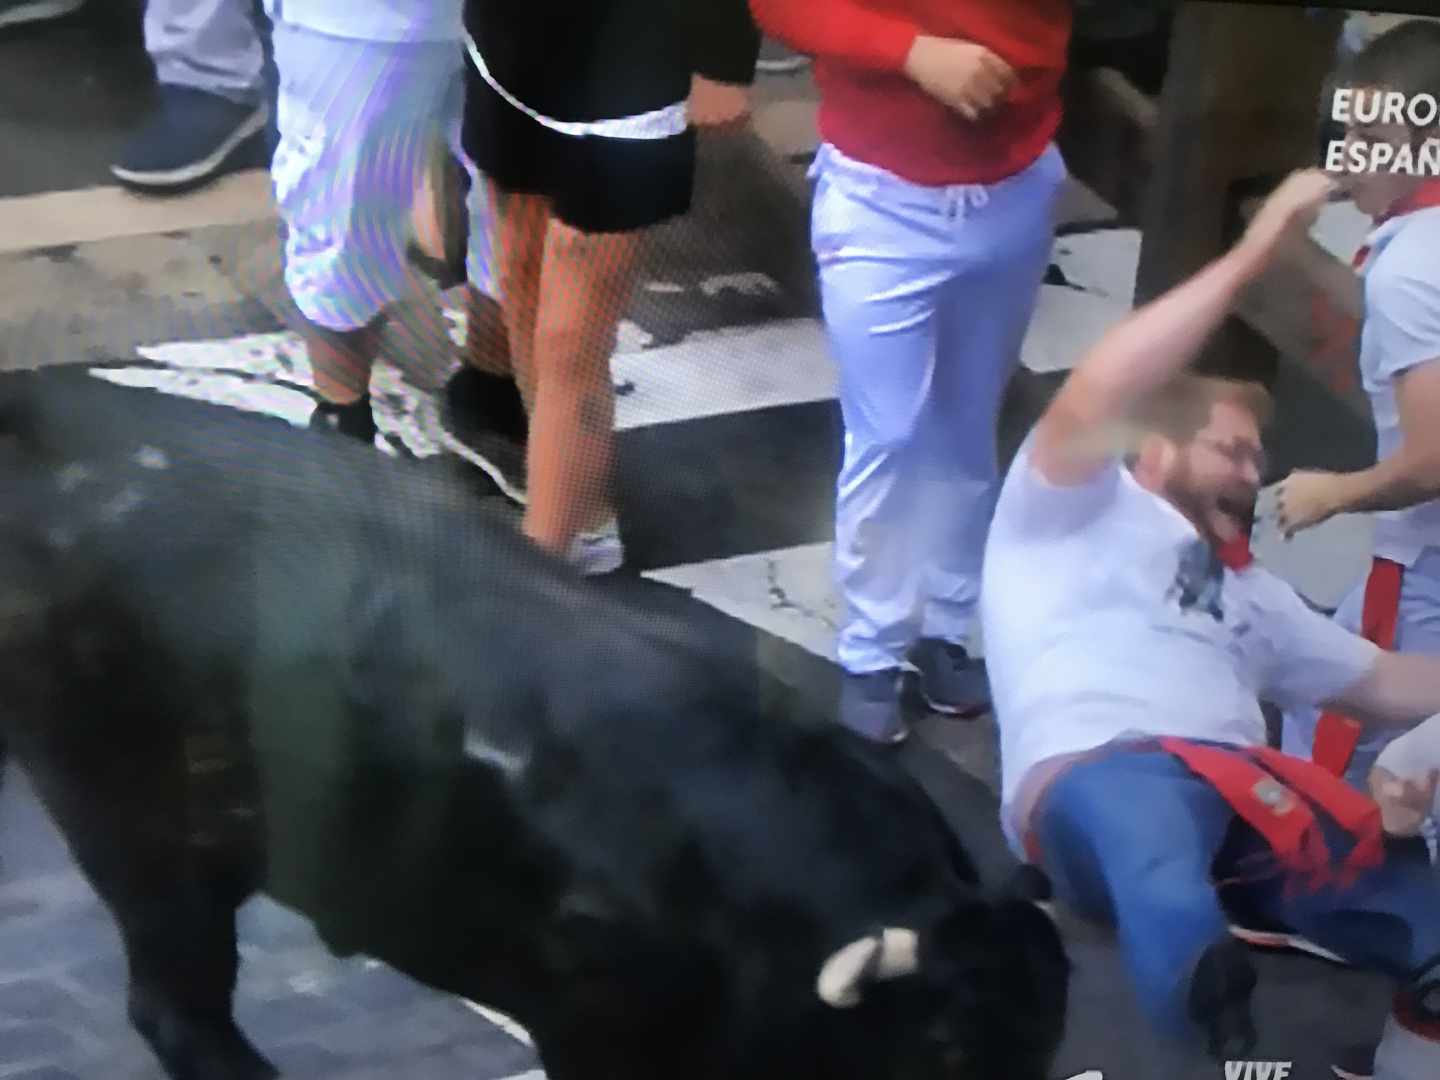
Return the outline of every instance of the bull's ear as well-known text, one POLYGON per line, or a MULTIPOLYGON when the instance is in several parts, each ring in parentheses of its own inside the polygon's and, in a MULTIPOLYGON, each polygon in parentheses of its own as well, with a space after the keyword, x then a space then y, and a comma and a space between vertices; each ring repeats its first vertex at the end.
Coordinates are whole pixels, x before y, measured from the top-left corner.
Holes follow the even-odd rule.
POLYGON ((1055 916, 1053 905, 1053 885, 1050 879, 1040 867, 1029 863, 1019 866, 1011 876, 1004 891, 1004 896, 1009 899, 1027 901, 1041 909, 1053 920, 1055 916))
POLYGON ((1033 864, 1021 864, 1012 874, 1004 891, 1009 897, 1039 903, 1047 903, 1053 899, 1053 886, 1049 878, 1041 868, 1033 864))
POLYGON ((817 991, 822 1001, 835 1008, 850 1008, 861 1003, 864 989, 869 983, 911 975, 919 970, 919 937, 913 930, 902 928, 887 928, 879 933, 862 938, 845 945, 830 956, 822 966, 817 981, 817 991))

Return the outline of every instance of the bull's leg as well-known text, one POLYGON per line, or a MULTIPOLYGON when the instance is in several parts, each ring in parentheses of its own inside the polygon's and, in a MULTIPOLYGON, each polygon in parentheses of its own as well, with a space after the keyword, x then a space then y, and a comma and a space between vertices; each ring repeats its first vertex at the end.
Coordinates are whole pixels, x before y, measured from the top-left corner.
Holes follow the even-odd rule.
POLYGON ((217 890, 190 886, 127 897, 123 904, 113 904, 124 938, 130 969, 129 1016, 174 1080, 268 1080, 279 1075, 238 1028, 232 1016, 233 992, 238 965, 235 931, 235 906, 217 890))
POLYGON ((171 1080, 268 1080, 279 1075, 235 1025, 231 1012, 238 957, 235 933, 235 910, 254 890, 258 877, 256 853, 232 838, 215 846, 197 846, 186 822, 186 808, 173 768, 138 771, 71 760, 63 766, 52 759, 38 762, 33 774, 38 789, 85 875, 117 920, 127 953, 130 974, 129 1011, 133 1024, 153 1049, 171 1080))

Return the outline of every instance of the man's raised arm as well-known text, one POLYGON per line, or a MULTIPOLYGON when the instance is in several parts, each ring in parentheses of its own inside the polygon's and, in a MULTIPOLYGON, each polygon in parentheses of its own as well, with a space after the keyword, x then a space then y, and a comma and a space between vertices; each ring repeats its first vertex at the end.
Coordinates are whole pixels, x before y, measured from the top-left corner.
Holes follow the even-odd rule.
POLYGON ((1104 336, 1080 362, 1038 423, 1031 449, 1031 463, 1050 484, 1063 485, 1084 484, 1112 459, 1119 427, 1143 400, 1185 369, 1196 357, 1233 308, 1243 289, 1264 271, 1291 238, 1306 233, 1335 185, 1322 171, 1306 170, 1294 173, 1272 193, 1238 244, 1197 275, 1134 313, 1104 336))

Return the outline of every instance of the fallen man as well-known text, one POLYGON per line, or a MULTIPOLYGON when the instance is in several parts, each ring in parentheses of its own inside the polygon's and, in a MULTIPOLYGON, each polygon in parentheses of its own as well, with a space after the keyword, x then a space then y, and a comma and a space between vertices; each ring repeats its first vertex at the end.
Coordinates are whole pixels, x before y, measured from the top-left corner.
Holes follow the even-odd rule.
POLYGON ((1292 589, 1249 559, 1248 531, 1264 466, 1260 433, 1269 398, 1259 387, 1200 378, 1185 371, 1251 280, 1264 271, 1287 243, 1304 235, 1333 186, 1321 173, 1296 173, 1273 194, 1237 246, 1194 278, 1131 316, 1099 343, 1068 380, 1019 453, 1003 489, 985 557, 983 629, 1001 733, 1004 818, 1013 845, 1044 866, 1060 897, 1086 916, 1114 923, 1140 999, 1160 1028, 1187 1037, 1198 1026, 1219 1060, 1244 1058, 1256 1039, 1249 1002, 1256 976, 1242 945, 1232 940, 1217 890, 1355 964, 1392 974, 1403 990, 1377 1056, 1375 1080, 1435 1080, 1440 1067, 1440 886, 1423 861, 1387 857, 1380 810, 1372 800, 1317 764, 1268 750, 1260 699, 1285 707, 1333 704, 1366 723, 1403 729, 1440 710, 1440 658, 1386 652, 1310 610, 1292 589))

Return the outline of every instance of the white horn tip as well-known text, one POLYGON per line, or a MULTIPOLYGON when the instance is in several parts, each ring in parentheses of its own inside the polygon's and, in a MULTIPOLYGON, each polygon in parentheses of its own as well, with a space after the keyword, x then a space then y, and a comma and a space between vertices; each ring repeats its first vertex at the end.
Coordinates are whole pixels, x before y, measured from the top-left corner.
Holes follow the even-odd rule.
POLYGON ((886 928, 880 935, 870 936, 851 942, 832 954, 822 966, 817 981, 817 992, 822 1001, 835 1008, 852 1008, 861 1002, 864 983, 875 979, 897 978, 919 971, 918 936, 913 930, 902 928, 886 928))

